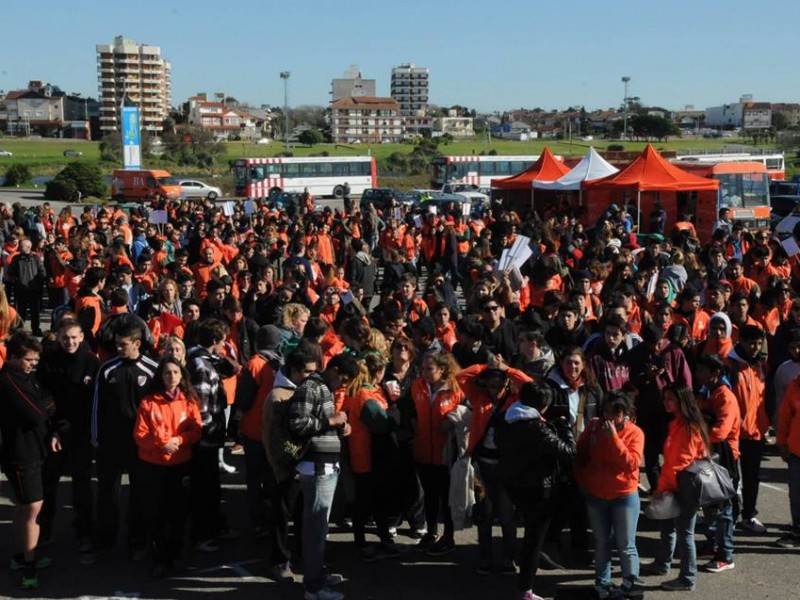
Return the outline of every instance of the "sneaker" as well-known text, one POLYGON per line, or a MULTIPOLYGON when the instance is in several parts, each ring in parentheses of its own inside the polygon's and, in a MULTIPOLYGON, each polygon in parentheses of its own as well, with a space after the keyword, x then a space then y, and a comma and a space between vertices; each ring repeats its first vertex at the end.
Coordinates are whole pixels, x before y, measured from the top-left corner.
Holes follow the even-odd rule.
POLYGON ((336 573, 327 573, 325 581, 324 586, 328 588, 337 586, 342 584, 345 580, 343 575, 336 573))
POLYGON ((236 443, 231 448, 230 453, 233 455, 243 455, 244 453, 244 448, 242 444, 236 443))
POLYGON ((552 555, 543 551, 540 554, 540 565, 543 570, 565 570, 566 568, 559 562, 552 555))
POLYGON ((39 586, 38 574, 34 566, 29 568, 26 567, 22 575, 20 585, 23 590, 30 590, 37 589, 39 586))
POLYGON ((234 474, 237 473, 236 467, 228 464, 223 461, 219 461, 219 467, 220 473, 234 474))
POLYGON ((435 545, 439 539, 438 535, 431 533, 425 533, 422 537, 417 547, 422 550, 428 549, 435 545))
POLYGON ((688 582, 682 579, 680 577, 675 579, 664 582, 660 586, 662 590, 669 591, 675 591, 690 592, 694 590, 695 586, 693 583, 688 582))
POLYGON ((481 561, 476 569, 476 573, 481 576, 487 576, 491 574, 492 570, 492 566, 490 562, 485 561, 481 561))
POLYGON ((441 556, 449 554, 455 551, 455 546, 454 541, 445 538, 441 538, 430 547, 427 553, 430 556, 441 556))
POLYGON ((344 596, 342 593, 326 588, 322 588, 316 592, 306 591, 304 594, 304 600, 343 600, 344 596))
POLYGON ((294 574, 291 568, 290 562, 283 563, 271 566, 268 571, 268 577, 274 581, 279 582, 294 582, 294 574))
POLYGON ((775 541, 775 545, 784 548, 800 548, 800 534, 792 533, 787 533, 779 538, 775 541))
POLYGON ((523 592, 521 596, 521 600, 544 600, 544 598, 535 594, 532 590, 528 590, 524 592, 523 592))
POLYGON ((412 539, 419 540, 423 539, 426 534, 428 533, 426 528, 412 528, 408 536, 412 539))
POLYGON ((204 541, 199 542, 195 545, 195 549, 201 552, 212 553, 219 551, 219 547, 213 539, 209 539, 204 541))
POLYGON ((728 562, 720 560, 712 560, 704 566, 704 570, 713 573, 720 573, 724 571, 733 570, 735 566, 734 562, 728 562))
POLYGON ((767 533, 767 529, 757 518, 753 517, 742 522, 742 526, 744 530, 754 533, 759 534, 767 533))
POLYGON ((595 590, 598 600, 610 600, 620 598, 621 594, 620 589, 613 585, 599 585, 595 586, 595 590))
POLYGON ((654 562, 652 563, 642 564, 640 568, 641 574, 647 576, 663 576, 669 574, 670 568, 666 567, 663 565, 654 562))
POLYGON ((397 536, 397 527, 396 527, 393 526, 388 528, 388 532, 389 534, 392 538, 396 538, 397 536))
MULTIPOLYGON (((15 554, 11 559, 9 566, 10 570, 19 571, 25 569, 26 565, 23 554, 15 554)), ((36 559, 35 566, 37 570, 45 569, 51 567, 53 563, 52 559, 48 557, 41 557, 36 559)))
POLYGON ((513 560, 507 560, 502 563, 501 569, 501 575, 509 577, 516 576, 518 572, 515 564, 513 560))

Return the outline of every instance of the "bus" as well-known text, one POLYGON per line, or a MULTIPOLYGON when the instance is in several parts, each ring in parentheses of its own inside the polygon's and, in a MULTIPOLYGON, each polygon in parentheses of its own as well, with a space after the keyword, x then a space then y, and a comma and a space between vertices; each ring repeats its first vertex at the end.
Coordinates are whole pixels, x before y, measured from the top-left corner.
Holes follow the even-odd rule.
POLYGON ((465 156, 442 156, 434 158, 432 168, 431 186, 436 189, 440 189, 447 183, 461 183, 474 185, 479 188, 490 187, 492 179, 508 177, 524 171, 539 159, 539 155, 509 155, 505 156, 495 155, 469 155, 465 156))
POLYGON ((325 196, 339 198, 343 196, 345 183, 349 184, 352 194, 361 194, 368 188, 377 188, 377 173, 375 158, 367 155, 358 157, 310 157, 242 158, 232 161, 231 168, 233 173, 235 193, 236 197, 263 198, 280 191, 301 193, 307 188, 312 195, 320 197, 325 196))
MULTIPOLYGON (((678 211, 696 215, 698 223, 710 220, 709 227, 717 218, 719 209, 725 207, 730 209, 730 217, 733 222, 738 222, 751 229, 770 227, 770 201, 768 169, 763 162, 751 162, 722 162, 714 163, 680 162, 673 163, 678 167, 697 176, 715 179, 721 183, 715 198, 704 202, 702 197, 696 206, 679 206, 678 211)), ((700 197, 704 196, 706 192, 701 192, 700 197)))
POLYGON ((704 164, 712 164, 731 162, 757 162, 761 163, 765 166, 771 180, 785 180, 785 165, 784 154, 780 153, 717 153, 709 154, 680 155, 670 160, 673 162, 694 162, 704 164))

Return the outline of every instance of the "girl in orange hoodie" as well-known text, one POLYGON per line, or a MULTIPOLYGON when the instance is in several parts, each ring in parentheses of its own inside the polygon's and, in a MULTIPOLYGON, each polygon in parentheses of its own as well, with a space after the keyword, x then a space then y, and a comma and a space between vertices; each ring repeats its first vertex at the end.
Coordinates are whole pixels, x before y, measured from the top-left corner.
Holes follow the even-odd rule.
POLYGON ((600 598, 607 597, 611 594, 612 531, 621 566, 623 579, 622 590, 625 595, 629 595, 639 574, 639 557, 635 539, 640 505, 638 490, 639 471, 642 461, 644 445, 644 433, 632 420, 635 411, 632 399, 621 392, 611 392, 602 404, 602 418, 591 419, 578 441, 575 474, 579 486, 584 492, 589 520, 595 536, 595 588, 600 598))
POLYGON ((186 372, 177 359, 168 356, 161 361, 153 379, 151 393, 141 400, 133 435, 139 451, 141 483, 150 491, 145 500, 145 509, 153 550, 153 576, 160 577, 177 567, 182 555, 183 532, 188 503, 188 489, 184 483, 188 480, 192 445, 199 441, 201 432, 201 420, 195 394, 186 372))
MULTIPOLYGON (((654 499, 668 492, 675 494, 678 489, 677 475, 694 461, 708 456, 709 439, 706 424, 692 391, 684 385, 671 384, 663 389, 663 399, 665 410, 675 418, 670 424, 663 452, 664 460, 654 499)), ((663 575, 670 573, 673 554, 677 543, 681 560, 679 577, 661 584, 662 589, 669 591, 694 591, 697 567, 694 535, 697 507, 682 508, 676 519, 661 521, 661 545, 655 561, 645 569, 652 574, 663 575)))

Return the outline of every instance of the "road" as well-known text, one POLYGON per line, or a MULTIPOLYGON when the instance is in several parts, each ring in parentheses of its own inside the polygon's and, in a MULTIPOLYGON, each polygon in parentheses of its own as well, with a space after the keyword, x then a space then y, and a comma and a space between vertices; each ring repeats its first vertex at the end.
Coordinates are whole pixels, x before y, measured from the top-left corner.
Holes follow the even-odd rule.
MULTIPOLYGON (((302 598, 300 585, 274 583, 266 578, 265 545, 247 533, 248 521, 244 488, 240 474, 224 476, 225 510, 234 526, 246 533, 241 539, 225 543, 217 554, 188 553, 187 560, 195 569, 183 577, 164 580, 151 580, 147 563, 130 563, 123 548, 118 547, 106 561, 90 566, 79 564, 70 525, 68 484, 62 484, 59 497, 61 508, 57 519, 53 543, 45 550, 54 560, 53 567, 42 572, 40 590, 26 594, 17 589, 17 575, 8 571, 0 577, 0 594, 4 598, 74 598, 89 599, 112 598, 185 599, 200 598, 218 592, 232 592, 241 600, 290 600, 302 598)), ((496 575, 481 578, 474 571, 477 561, 477 538, 475 528, 457 533, 457 551, 448 557, 434 558, 411 552, 399 560, 365 564, 358 559, 353 546, 351 534, 334 527, 329 538, 328 550, 329 568, 348 577, 343 589, 349 599, 418 600, 516 598, 514 580, 496 575)), ((789 519, 785 467, 776 456, 769 456, 764 463, 759 509, 769 532, 761 536, 736 534, 736 570, 720 574, 699 574, 695 597, 705 600, 800 599, 800 550, 786 551, 771 545, 789 519)), ((537 593, 552 598, 559 589, 592 585, 591 571, 540 571, 536 586, 537 593)), ((0 502, 0 556, 7 557, 11 555, 11 507, 4 497, 0 502)), ((640 522, 639 549, 644 563, 652 559, 657 535, 652 522, 640 522)), ((646 593, 648 599, 676 598, 673 594, 655 590, 646 593)), ((241 471, 244 457, 236 456, 230 459, 241 471)), ((647 585, 654 586, 664 578, 647 578, 647 585)), ((410 544, 401 530, 397 543, 410 544)))

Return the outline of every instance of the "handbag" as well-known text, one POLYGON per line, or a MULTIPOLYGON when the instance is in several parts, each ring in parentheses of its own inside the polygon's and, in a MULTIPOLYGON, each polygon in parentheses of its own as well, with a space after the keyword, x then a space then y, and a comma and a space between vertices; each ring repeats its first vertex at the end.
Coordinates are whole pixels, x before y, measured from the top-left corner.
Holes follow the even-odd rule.
POLYGON ((725 502, 736 494, 736 489, 733 484, 728 470, 714 461, 711 457, 707 457, 693 461, 687 468, 677 474, 678 492, 678 500, 684 509, 692 509, 725 502))
POLYGON ((677 500, 673 494, 666 491, 663 495, 652 499, 645 510, 645 516, 652 520, 667 520, 675 518, 681 513, 681 508, 677 500))

